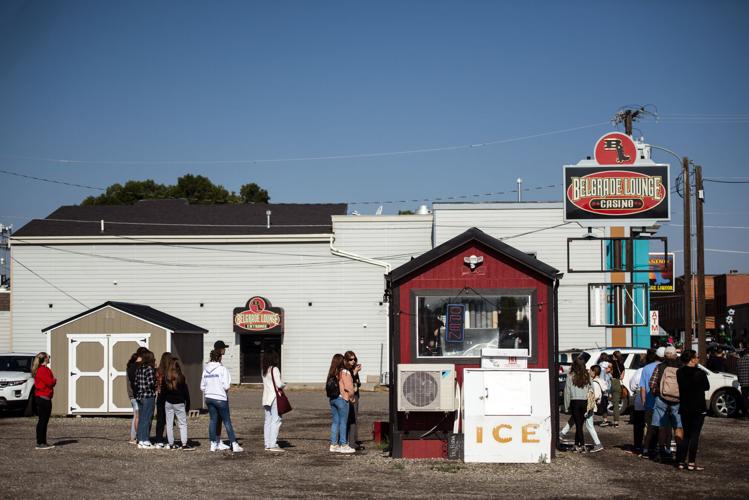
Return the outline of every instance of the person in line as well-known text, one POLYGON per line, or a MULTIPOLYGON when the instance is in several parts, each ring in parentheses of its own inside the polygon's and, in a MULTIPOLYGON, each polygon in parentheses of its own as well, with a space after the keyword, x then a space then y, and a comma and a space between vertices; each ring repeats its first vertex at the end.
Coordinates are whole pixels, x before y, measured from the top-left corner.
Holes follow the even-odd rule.
MULTIPOLYGON (((582 452, 586 451, 583 430, 583 426, 586 419, 588 393, 592 391, 589 373, 582 358, 578 357, 573 363, 567 377, 564 392, 564 403, 565 411, 571 412, 575 427, 575 435, 574 446, 575 451, 582 452)), ((561 436, 563 440, 570 427, 569 422, 562 431, 561 436)), ((595 430, 592 425, 587 427, 593 437, 595 430)), ((597 440, 597 435, 595 435, 594 442, 597 440)))
POLYGON ((608 380, 611 380, 611 363, 608 361, 603 361, 591 368, 598 368, 596 373, 598 374, 594 381, 594 390, 600 390, 600 396, 595 397, 598 405, 596 413, 604 420, 599 424, 601 428, 611 425, 608 419, 608 396, 610 388, 608 380))
POLYGON ((360 391, 361 383, 359 374, 363 366, 358 363, 358 359, 356 355, 353 351, 348 351, 344 354, 345 364, 352 375, 354 390, 354 402, 350 404, 348 422, 347 435, 350 443, 354 444, 353 448, 358 451, 363 450, 364 448, 358 438, 358 425, 359 413, 360 391))
POLYGON ((749 349, 745 349, 742 356, 737 363, 737 370, 738 380, 741 390, 741 409, 743 414, 743 418, 749 418, 749 349))
POLYGON ((126 364, 126 369, 127 383, 126 387, 129 400, 130 400, 133 413, 133 417, 131 421, 130 444, 137 444, 137 433, 139 418, 139 413, 137 400, 135 396, 135 374, 138 367, 142 360, 142 354, 147 348, 143 347, 139 347, 126 364))
POLYGON ((153 415, 156 393, 155 364, 155 358, 153 352, 147 350, 141 355, 142 360, 136 371, 135 378, 135 395, 139 410, 139 421, 137 437, 139 449, 149 449, 154 448, 150 440, 150 426, 153 415))
POLYGON ((697 354, 694 350, 688 349, 683 352, 681 356, 682 367, 678 369, 677 376, 680 399, 679 411, 683 425, 683 437, 677 445, 677 468, 682 470, 686 468, 691 471, 700 471, 705 469, 696 465, 696 458, 701 430, 703 425, 706 411, 705 391, 709 390, 709 382, 704 371, 697 367, 699 360, 697 354))
POLYGON ((156 429, 155 446, 158 448, 165 448, 164 432, 166 420, 165 411, 165 402, 163 390, 166 376, 166 372, 173 356, 170 352, 164 352, 161 357, 156 373, 156 429))
POLYGON ((329 398, 332 418, 330 444, 330 452, 344 453, 348 454, 355 453, 355 449, 349 446, 347 436, 347 428, 349 405, 350 399, 354 397, 353 383, 350 372, 345 367, 344 356, 340 354, 335 354, 332 359, 326 381, 326 392, 329 398), (336 383, 338 387, 338 391, 337 395, 332 394, 328 389, 329 385, 335 386, 336 383))
POLYGON ((610 398, 613 409, 613 426, 618 428, 620 417, 620 408, 622 389, 622 382, 624 378, 624 373, 625 369, 621 352, 617 350, 612 355, 610 358, 610 392, 611 396, 610 398))
POLYGON ((56 379, 49 367, 50 357, 46 352, 39 352, 34 358, 32 365, 32 374, 34 381, 35 400, 38 416, 38 420, 36 428, 36 450, 44 450, 54 448, 54 445, 47 444, 47 430, 52 408, 52 400, 56 383, 56 379))
POLYGON ((282 422, 282 416, 278 414, 277 395, 276 388, 282 388, 286 385, 282 381, 279 367, 280 361, 277 351, 273 350, 269 350, 263 354, 262 363, 262 376, 263 386, 262 403, 265 415, 264 426, 264 445, 266 451, 277 452, 285 452, 285 450, 279 446, 277 440, 282 422))
POLYGON ((658 443, 659 449, 656 459, 669 461, 672 459, 670 441, 670 430, 674 428, 674 436, 678 445, 683 436, 682 422, 679 411, 679 394, 676 374, 681 365, 674 346, 667 346, 664 351, 665 360, 657 366, 650 380, 650 389, 655 396, 653 415, 653 425, 659 425, 658 443))
MULTIPOLYGON (((601 371, 600 366, 595 365, 591 367, 589 374, 590 378, 590 384, 593 391, 597 407, 600 413, 602 407, 604 412, 608 411, 605 402, 605 388, 601 376, 601 371)), ((595 411, 591 411, 585 414, 585 424, 594 443, 593 448, 589 451, 592 453, 598 452, 604 449, 595 429, 594 418, 595 411)))
POLYGON ((213 349, 210 354, 210 361, 206 364, 202 373, 200 388, 203 393, 210 417, 209 425, 210 451, 228 449, 219 441, 216 431, 217 419, 219 415, 222 419, 231 443, 231 450, 236 453, 244 451, 237 441, 231 421, 227 391, 232 383, 229 371, 221 364, 222 356, 220 351, 213 349))
MULTIPOLYGON (((225 450, 231 448, 223 442, 221 438, 223 423, 222 418, 218 414, 216 424, 216 437, 219 444, 219 450, 225 450)), ((222 340, 219 340, 214 343, 214 350, 218 351, 222 357, 226 355, 226 350, 229 346, 222 340)))
POLYGON ((710 370, 714 372, 726 372, 726 361, 725 354, 722 348, 718 347, 709 357, 705 366, 710 370))
POLYGON ((645 406, 640 389, 640 380, 643 367, 641 366, 645 364, 646 359, 645 355, 640 355, 640 363, 641 367, 636 370, 632 375, 630 379, 629 386, 630 393, 633 397, 633 407, 629 422, 633 425, 633 453, 638 454, 642 453, 643 441, 645 426, 645 406))
POLYGON ((185 377, 182 371, 181 362, 178 357, 172 356, 169 360, 168 365, 165 371, 164 382, 162 387, 165 409, 166 432, 168 441, 166 448, 171 449, 180 449, 184 451, 191 451, 195 449, 189 445, 187 429, 187 415, 190 410, 190 397, 188 388, 185 377), (176 446, 174 438, 174 423, 175 415, 179 426, 181 446, 176 446))
POLYGON ((653 414, 655 402, 655 395, 651 393, 649 382, 656 368, 663 358, 665 353, 665 347, 660 347, 656 350, 648 349, 645 360, 649 362, 643 368, 639 382, 641 397, 645 404, 645 414, 646 432, 643 444, 643 450, 640 457, 646 459, 653 458, 656 450, 655 443, 659 432, 658 427, 659 423, 654 423, 653 418, 653 414))

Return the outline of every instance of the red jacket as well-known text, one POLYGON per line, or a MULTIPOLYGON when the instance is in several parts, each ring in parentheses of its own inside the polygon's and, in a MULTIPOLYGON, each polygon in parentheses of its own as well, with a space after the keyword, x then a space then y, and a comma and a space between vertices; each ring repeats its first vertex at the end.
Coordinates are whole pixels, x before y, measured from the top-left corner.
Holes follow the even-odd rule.
POLYGON ((56 384, 56 380, 51 370, 46 365, 41 365, 37 370, 34 386, 35 388, 35 395, 38 397, 44 397, 50 399, 52 399, 54 391, 53 389, 56 384))

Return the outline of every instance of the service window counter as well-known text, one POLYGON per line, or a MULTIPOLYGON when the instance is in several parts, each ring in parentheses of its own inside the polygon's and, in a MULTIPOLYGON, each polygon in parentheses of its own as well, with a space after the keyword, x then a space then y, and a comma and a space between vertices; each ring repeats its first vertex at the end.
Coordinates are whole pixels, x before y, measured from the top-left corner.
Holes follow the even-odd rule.
MULTIPOLYGON (((557 394, 555 373, 557 345, 556 320, 556 290, 561 274, 554 268, 476 229, 472 228, 392 271, 387 277, 387 295, 390 301, 390 440, 392 457, 431 458, 447 457, 447 444, 452 434, 464 432, 465 426, 461 419, 461 390, 469 391, 480 390, 466 385, 465 370, 504 367, 502 363, 531 370, 534 388, 544 379, 546 389, 528 399, 546 398, 546 408, 556 408, 557 394), (489 366, 482 365, 482 351, 493 352, 496 357, 489 366)), ((477 383, 494 394, 503 394, 496 385, 502 376, 495 373, 477 383)), ((527 415, 493 415, 503 409, 490 405, 510 404, 498 402, 505 396, 498 396, 490 401, 483 401, 482 412, 489 403, 492 416, 532 416, 531 410, 525 410, 527 415)), ((554 431, 556 424, 556 413, 546 425, 554 431)), ((499 437, 506 439, 504 430, 499 437)))

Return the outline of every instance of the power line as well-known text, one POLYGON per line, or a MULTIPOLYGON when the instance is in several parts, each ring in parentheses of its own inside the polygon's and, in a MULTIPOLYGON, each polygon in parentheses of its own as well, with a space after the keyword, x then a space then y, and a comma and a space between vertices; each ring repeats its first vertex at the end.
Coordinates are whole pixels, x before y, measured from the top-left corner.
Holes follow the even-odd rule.
POLYGON ((24 268, 35 276, 55 289, 66 296, 70 298, 87 309, 89 308, 88 306, 67 292, 58 287, 42 276, 25 265, 19 261, 14 257, 12 257, 12 260, 24 268))
POLYGON ((106 188, 71 183, 63 181, 34 176, 19 173, 6 170, 0 169, 0 173, 29 179, 39 181, 69 186, 102 191, 106 191, 106 188))
POLYGON ((703 180, 704 182, 708 182, 726 184, 749 184, 749 179, 748 181, 726 180, 721 180, 713 178, 704 178, 703 180))
POLYGON ((41 161, 65 164, 99 164, 122 165, 163 165, 182 164, 205 165, 232 164, 247 164, 293 162, 348 159, 379 157, 404 155, 478 148, 494 145, 504 144, 592 128, 607 125, 611 122, 606 121, 576 127, 561 129, 512 138, 495 140, 477 143, 393 151, 370 153, 344 154, 334 154, 322 156, 313 156, 261 159, 211 160, 88 160, 49 158, 40 158, 3 155, 9 157, 34 161, 41 161))

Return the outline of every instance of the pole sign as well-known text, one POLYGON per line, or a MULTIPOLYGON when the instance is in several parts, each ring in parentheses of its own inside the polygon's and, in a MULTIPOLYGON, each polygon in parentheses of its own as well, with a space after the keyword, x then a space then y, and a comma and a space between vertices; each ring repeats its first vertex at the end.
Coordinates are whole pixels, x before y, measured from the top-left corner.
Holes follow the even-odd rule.
POLYGON ((663 253, 650 253, 648 262, 649 274, 649 287, 650 293, 674 293, 673 269, 675 253, 669 253, 665 255, 665 262, 663 253))
POLYGON ((658 336, 660 332, 659 319, 659 312, 656 310, 650 310, 650 336, 658 336))
POLYGON ((637 147, 631 137, 626 134, 619 132, 611 132, 601 137, 597 142, 594 151, 594 155, 596 162, 600 165, 633 165, 637 160, 637 147))
POLYGON ((565 221, 581 221, 591 225, 636 225, 649 226, 658 221, 670 220, 669 165, 652 165, 631 167, 597 166, 586 167, 564 166, 565 206, 565 221))

